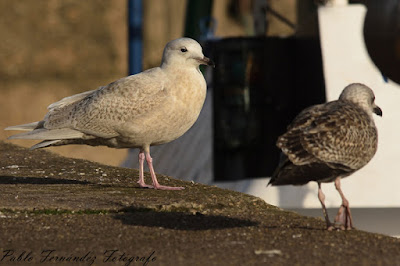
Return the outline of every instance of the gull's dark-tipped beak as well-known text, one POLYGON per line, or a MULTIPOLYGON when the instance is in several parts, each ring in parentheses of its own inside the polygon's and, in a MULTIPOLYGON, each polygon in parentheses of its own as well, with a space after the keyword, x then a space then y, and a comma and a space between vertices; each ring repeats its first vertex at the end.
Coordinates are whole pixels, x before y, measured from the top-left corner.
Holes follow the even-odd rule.
POLYGON ((202 57, 204 58, 197 60, 201 63, 200 64, 208 65, 214 67, 215 67, 215 63, 210 59, 206 57, 202 57))
POLYGON ((382 117, 383 113, 382 114, 382 109, 380 107, 376 106, 375 106, 373 110, 373 112, 377 115, 382 117))

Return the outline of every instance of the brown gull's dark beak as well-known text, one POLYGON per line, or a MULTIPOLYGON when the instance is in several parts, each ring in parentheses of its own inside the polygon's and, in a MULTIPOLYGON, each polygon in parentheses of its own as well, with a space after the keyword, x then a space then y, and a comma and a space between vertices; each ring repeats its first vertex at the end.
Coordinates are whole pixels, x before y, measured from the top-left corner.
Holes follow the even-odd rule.
POLYGON ((383 113, 382 114, 382 110, 379 106, 375 106, 373 109, 373 112, 377 115, 382 117, 383 113))

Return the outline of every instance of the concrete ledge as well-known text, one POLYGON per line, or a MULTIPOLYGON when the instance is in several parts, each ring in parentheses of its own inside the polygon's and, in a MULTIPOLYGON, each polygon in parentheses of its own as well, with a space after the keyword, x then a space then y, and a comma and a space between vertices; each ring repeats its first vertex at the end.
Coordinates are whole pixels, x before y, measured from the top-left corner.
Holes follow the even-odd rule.
POLYGON ((265 265, 291 264, 312 265, 330 264, 361 265, 365 264, 400 265, 400 239, 356 230, 328 232, 324 230, 325 224, 321 219, 307 217, 272 206, 253 196, 209 186, 176 180, 159 174, 160 183, 177 186, 186 186, 184 191, 159 191, 140 189, 136 184, 138 170, 112 167, 83 160, 65 158, 42 150, 34 151, 0 142, 0 259, 0 263, 8 264, 17 262, 42 265, 41 261, 65 265, 75 264, 84 265, 265 265))

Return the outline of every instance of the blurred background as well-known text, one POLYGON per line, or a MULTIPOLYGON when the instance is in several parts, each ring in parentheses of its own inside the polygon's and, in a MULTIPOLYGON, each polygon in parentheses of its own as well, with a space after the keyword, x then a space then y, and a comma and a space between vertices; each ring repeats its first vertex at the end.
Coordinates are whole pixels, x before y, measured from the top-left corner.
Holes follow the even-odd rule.
MULTIPOLYGON (((400 142, 397 135, 400 123, 400 86, 400 0, 373 1, 317 0, 117 0, 21 0, 0 0, 0 92, 0 128, 41 120, 49 104, 69 95, 93 89, 130 74, 159 65, 164 47, 168 41, 184 36, 189 36, 201 42, 205 55, 216 61, 216 69, 202 69, 208 84, 208 95, 200 117, 192 129, 179 139, 171 143, 151 148, 156 172, 180 178, 237 190, 258 196, 270 203, 286 208, 309 208, 303 213, 320 216, 316 184, 300 187, 264 188, 279 159, 279 152, 275 145, 276 139, 299 111, 310 105, 336 99, 345 85, 354 82, 363 82, 374 89, 378 105, 383 108, 384 119, 376 119, 380 136, 379 150, 372 162, 343 184, 343 188, 352 206, 361 208, 353 214, 363 216, 361 228, 400 236, 400 228, 392 224, 400 222, 400 197, 396 189, 400 184, 396 165, 400 157, 400 142), (385 221, 385 226, 370 217, 380 218, 385 221), (137 24, 129 27, 130 19, 137 24), (129 10, 129 2, 136 7, 129 10), (129 52, 132 47, 137 50, 129 52)), ((47 149, 63 156, 86 159, 115 166, 137 167, 137 150, 118 149, 72 145, 47 149)), ((340 200, 331 184, 326 191, 328 207, 338 207, 340 200)), ((11 142, 28 148, 37 141, 17 140, 11 142)), ((5 140, 12 133, 0 130, 0 140, 5 140)))

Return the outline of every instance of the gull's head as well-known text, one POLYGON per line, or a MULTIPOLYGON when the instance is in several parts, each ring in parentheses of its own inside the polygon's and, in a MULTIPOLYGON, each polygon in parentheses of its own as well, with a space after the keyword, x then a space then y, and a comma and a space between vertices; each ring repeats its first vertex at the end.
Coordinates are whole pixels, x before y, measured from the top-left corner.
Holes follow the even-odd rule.
POLYGON ((190 38, 181 38, 168 42, 164 49, 161 67, 172 65, 177 66, 185 66, 189 67, 192 66, 197 67, 202 64, 214 66, 214 63, 208 58, 203 55, 202 48, 200 44, 196 41, 190 38))
POLYGON ((349 101, 358 105, 370 114, 374 113, 382 117, 382 111, 380 107, 375 104, 375 96, 372 90, 367 86, 363 84, 359 83, 353 83, 344 88, 339 98, 341 100, 349 101))

